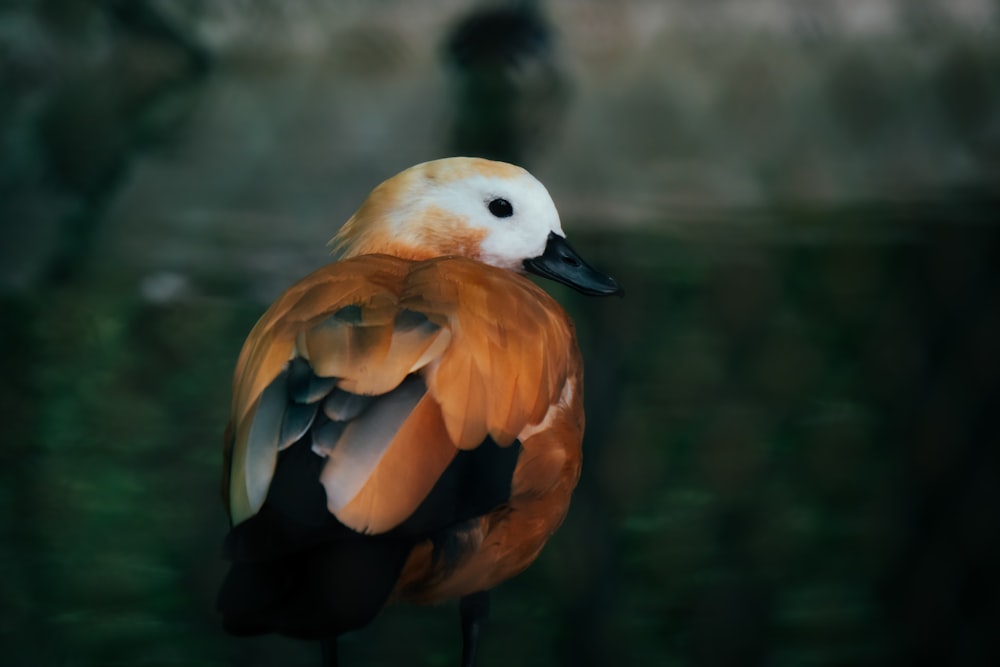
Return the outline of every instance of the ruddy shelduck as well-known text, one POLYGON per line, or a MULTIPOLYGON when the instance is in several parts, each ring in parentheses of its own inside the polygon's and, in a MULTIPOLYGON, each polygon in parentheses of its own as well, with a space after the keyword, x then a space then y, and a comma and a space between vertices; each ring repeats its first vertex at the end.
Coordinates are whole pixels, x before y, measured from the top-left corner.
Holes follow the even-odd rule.
POLYGON ((251 330, 236 365, 230 421, 225 440, 223 491, 232 525, 225 547, 231 566, 217 600, 226 631, 240 635, 272 632, 323 641, 326 664, 336 664, 336 637, 368 624, 385 604, 396 601, 427 603, 459 598, 463 635, 462 665, 472 666, 488 608, 488 590, 527 568, 565 517, 580 471, 583 430, 582 365, 572 322, 556 301, 522 274, 535 273, 590 295, 621 294, 618 283, 586 264, 567 244, 556 208, 545 187, 528 172, 514 165, 473 158, 450 158, 416 165, 379 185, 333 239, 341 259, 310 274, 281 295, 251 330))

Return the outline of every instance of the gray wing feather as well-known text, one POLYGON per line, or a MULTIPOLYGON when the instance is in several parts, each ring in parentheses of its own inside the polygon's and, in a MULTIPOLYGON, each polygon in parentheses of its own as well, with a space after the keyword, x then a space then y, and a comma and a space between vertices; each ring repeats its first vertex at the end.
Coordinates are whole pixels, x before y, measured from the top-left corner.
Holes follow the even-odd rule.
POLYGON ((286 376, 287 372, 282 372, 262 393, 256 410, 247 440, 245 473, 247 495, 251 512, 256 513, 264 503, 275 468, 281 431, 288 398, 286 376))
POLYGON ((348 424, 330 454, 321 474, 321 481, 326 489, 328 505, 332 511, 338 510, 354 498, 374 471, 388 446, 403 423, 426 392, 426 387, 422 379, 411 375, 392 391, 377 398, 365 412, 348 424))
POLYGON ((327 397, 322 406, 325 414, 330 420, 347 422, 356 418, 371 404, 380 397, 355 394, 341 390, 336 390, 327 397))
POLYGON ((426 384, 418 376, 409 376, 395 389, 380 396, 365 396, 334 389, 336 378, 317 377, 304 359, 295 359, 261 394, 247 440, 245 473, 247 494, 251 512, 256 513, 265 501, 277 462, 278 453, 308 434, 311 438, 311 448, 318 455, 328 457, 319 479, 326 489, 328 504, 332 512, 342 507, 356 496, 373 472, 401 426, 426 392, 426 384))
POLYGON ((316 375, 308 362, 302 358, 296 358, 291 361, 288 373, 288 387, 292 400, 298 403, 309 404, 314 403, 326 396, 334 389, 337 379, 332 377, 321 377, 316 375))
POLYGON ((279 451, 288 447, 300 439, 312 425, 318 411, 318 403, 303 404, 292 401, 286 404, 278 447, 279 451))
POLYGON ((312 450, 317 454, 325 457, 330 455, 346 426, 343 422, 324 421, 318 424, 312 429, 312 450))

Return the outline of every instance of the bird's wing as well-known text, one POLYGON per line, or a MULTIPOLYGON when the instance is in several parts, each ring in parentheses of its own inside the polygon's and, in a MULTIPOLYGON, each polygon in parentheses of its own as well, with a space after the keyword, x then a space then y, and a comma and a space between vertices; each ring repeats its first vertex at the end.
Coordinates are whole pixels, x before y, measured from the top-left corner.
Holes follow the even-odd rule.
POLYGON ((463 258, 444 258, 421 263, 408 275, 400 298, 405 307, 427 314, 430 320, 447 324, 454 339, 427 377, 429 392, 441 406, 443 419, 450 438, 461 450, 477 447, 489 434, 501 447, 512 443, 525 426, 539 423, 561 392, 571 363, 577 360, 574 335, 569 318, 555 300, 530 281, 512 273, 463 258))
POLYGON ((449 259, 415 263, 384 256, 367 256, 330 265, 303 280, 278 299, 250 333, 237 364, 228 444, 228 501, 234 524, 255 515, 265 501, 278 459, 278 451, 308 436, 315 452, 327 456, 319 480, 325 488, 328 510, 351 529, 367 533, 384 533, 406 520, 425 499, 460 449, 474 449, 490 435, 499 445, 511 444, 525 425, 539 422, 563 385, 566 372, 546 354, 573 345, 568 321, 555 302, 527 280, 468 260, 449 259))
MULTIPOLYGON (((265 502, 279 451, 309 433, 318 451, 337 450, 324 469, 324 485, 330 469, 342 470, 332 477, 336 481, 349 474, 364 480, 408 430, 422 426, 428 435, 421 461, 427 465, 407 467, 412 486, 429 488, 455 451, 450 443, 432 437, 434 412, 418 401, 423 392, 410 385, 400 386, 404 378, 437 356, 448 343, 450 332, 399 306, 398 291, 411 263, 379 255, 327 265, 291 288, 274 303, 250 333, 240 355, 234 377, 231 417, 226 446, 228 466, 224 481, 232 521, 237 524, 256 513, 265 502)), ((345 492, 342 488, 334 495, 343 502, 345 492)))

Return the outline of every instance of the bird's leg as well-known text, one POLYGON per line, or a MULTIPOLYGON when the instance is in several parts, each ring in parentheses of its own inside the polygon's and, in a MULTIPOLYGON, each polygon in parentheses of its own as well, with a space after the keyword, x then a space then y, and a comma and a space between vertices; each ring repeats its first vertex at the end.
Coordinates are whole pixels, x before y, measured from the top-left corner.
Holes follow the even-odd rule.
POLYGON ((338 667, 338 661, 337 638, 333 637, 321 640, 322 662, 322 667, 338 667))
POLYGON ((459 604, 463 639, 463 645, 461 667, 474 667, 475 661, 482 633, 490 611, 489 591, 480 591, 462 597, 459 604))

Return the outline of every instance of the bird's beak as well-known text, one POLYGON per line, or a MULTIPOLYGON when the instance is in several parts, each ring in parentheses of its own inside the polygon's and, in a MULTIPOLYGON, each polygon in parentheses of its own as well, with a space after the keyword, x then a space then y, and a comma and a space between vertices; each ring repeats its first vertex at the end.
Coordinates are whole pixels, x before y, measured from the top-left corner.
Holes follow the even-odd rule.
POLYGON ((570 246, 564 237, 550 231, 543 255, 524 260, 524 268, 529 272, 564 284, 584 294, 596 296, 615 295, 623 295, 624 291, 612 277, 598 271, 586 263, 570 246))

